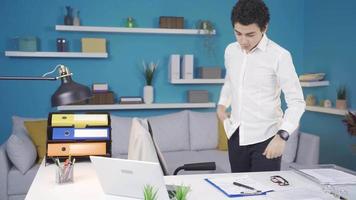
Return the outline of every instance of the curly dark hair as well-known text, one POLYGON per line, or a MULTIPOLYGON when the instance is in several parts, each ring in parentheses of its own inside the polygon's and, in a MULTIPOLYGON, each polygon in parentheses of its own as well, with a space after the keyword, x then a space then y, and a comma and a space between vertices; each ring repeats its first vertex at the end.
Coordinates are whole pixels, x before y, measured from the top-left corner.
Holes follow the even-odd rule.
POLYGON ((270 16, 268 8, 265 3, 261 0, 238 0, 238 1, 235 5, 232 10, 231 17, 232 26, 234 27, 235 23, 239 23, 243 25, 249 25, 255 23, 258 25, 261 30, 265 30, 266 27, 269 22, 270 18, 270 16))

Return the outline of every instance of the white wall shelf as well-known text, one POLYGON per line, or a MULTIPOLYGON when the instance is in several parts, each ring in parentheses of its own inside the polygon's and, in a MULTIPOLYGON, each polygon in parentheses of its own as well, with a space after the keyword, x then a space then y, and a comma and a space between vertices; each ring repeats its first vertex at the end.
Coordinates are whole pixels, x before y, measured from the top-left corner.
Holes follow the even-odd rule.
POLYGON ((77 110, 123 110, 144 109, 180 109, 207 108, 215 108, 216 104, 212 102, 208 102, 210 103, 164 103, 142 104, 114 104, 92 105, 75 105, 59 106, 58 105, 57 110, 62 111, 77 110))
POLYGON ((323 81, 307 82, 301 82, 303 81, 300 82, 302 87, 316 87, 327 86, 329 85, 329 81, 323 81))
POLYGON ((349 110, 345 110, 333 108, 329 108, 317 106, 306 106, 306 110, 309 111, 325 113, 329 114, 340 115, 344 116, 348 111, 349 110))
POLYGON ((224 79, 172 79, 171 82, 173 84, 222 84, 224 83, 224 79))
POLYGON ((5 56, 10 57, 51 57, 70 58, 107 58, 109 54, 105 53, 93 53, 73 52, 33 52, 15 51, 5 51, 5 56))
POLYGON ((215 35, 217 31, 213 30, 210 34, 208 31, 199 29, 179 29, 157 28, 137 28, 115 27, 111 27, 89 26, 74 26, 60 25, 56 25, 55 28, 58 31, 62 31, 83 32, 96 32, 117 33, 134 33, 155 34, 171 34, 192 35, 215 35))

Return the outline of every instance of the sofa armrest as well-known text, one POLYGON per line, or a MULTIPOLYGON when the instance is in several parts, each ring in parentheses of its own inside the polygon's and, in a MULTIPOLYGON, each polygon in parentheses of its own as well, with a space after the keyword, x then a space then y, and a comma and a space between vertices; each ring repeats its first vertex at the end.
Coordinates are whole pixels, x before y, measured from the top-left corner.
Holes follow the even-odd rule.
POLYGON ((8 200, 8 187, 7 189, 8 183, 8 175, 11 165, 6 153, 6 147, 5 143, 0 146, 0 199, 3 200, 8 200))
POLYGON ((309 166, 318 164, 319 162, 319 155, 320 141, 320 137, 318 136, 306 133, 300 133, 300 135, 298 145, 296 160, 297 165, 305 165, 309 166))

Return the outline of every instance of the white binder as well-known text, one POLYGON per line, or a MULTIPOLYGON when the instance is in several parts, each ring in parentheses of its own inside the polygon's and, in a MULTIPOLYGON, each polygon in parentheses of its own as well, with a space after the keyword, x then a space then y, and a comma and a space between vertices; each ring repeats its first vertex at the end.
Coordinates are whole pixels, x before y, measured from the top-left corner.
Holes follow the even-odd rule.
POLYGON ((169 74, 169 80, 173 80, 180 79, 180 55, 176 54, 171 54, 173 55, 170 55, 169 67, 169 71, 168 76, 169 74))
POLYGON ((183 79, 193 79, 193 73, 194 59, 194 55, 185 55, 183 56, 182 65, 182 75, 183 79))

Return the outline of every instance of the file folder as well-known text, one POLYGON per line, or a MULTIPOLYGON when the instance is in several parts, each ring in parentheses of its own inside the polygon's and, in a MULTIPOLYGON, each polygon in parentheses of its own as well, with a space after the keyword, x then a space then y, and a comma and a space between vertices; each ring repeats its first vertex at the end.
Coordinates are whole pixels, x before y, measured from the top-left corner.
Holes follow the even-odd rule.
POLYGON ((51 122, 50 126, 57 127, 67 127, 84 128, 90 126, 109 126, 109 114, 68 114, 52 113, 50 116, 51 120, 48 120, 51 122))
POLYGON ((68 155, 75 156, 80 156, 101 155, 106 155, 107 153, 107 147, 106 142, 83 142, 81 143, 48 143, 47 150, 47 156, 70 156, 68 155))
POLYGON ((74 128, 64 127, 62 128, 53 128, 52 131, 52 140, 110 140, 110 128, 74 128))

